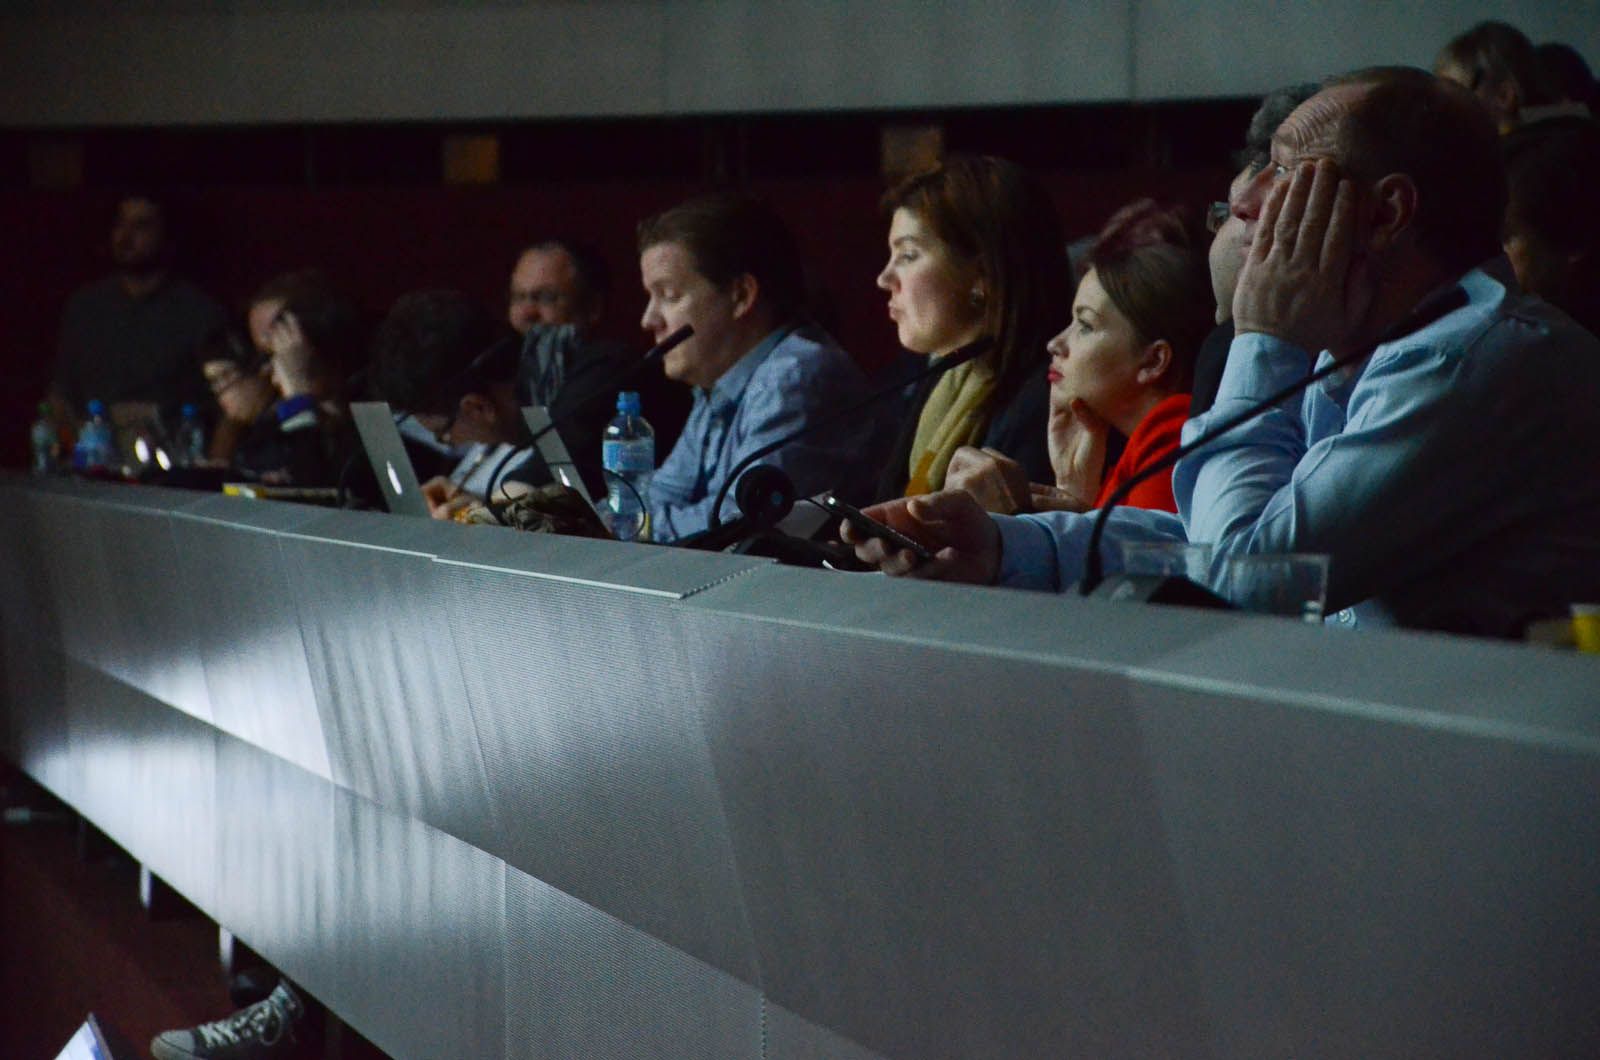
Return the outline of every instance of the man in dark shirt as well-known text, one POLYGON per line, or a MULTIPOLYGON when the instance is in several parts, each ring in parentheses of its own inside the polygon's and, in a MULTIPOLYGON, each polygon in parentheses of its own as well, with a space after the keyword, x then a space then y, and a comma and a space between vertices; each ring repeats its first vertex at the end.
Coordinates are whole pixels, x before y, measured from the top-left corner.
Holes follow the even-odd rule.
POLYGON ((51 400, 81 417, 89 400, 103 400, 116 422, 125 423, 161 415, 175 417, 181 404, 206 400, 206 390, 195 355, 201 343, 225 321, 223 308, 188 281, 171 273, 172 249, 166 212, 159 202, 144 196, 130 196, 119 202, 109 243, 116 272, 77 291, 67 302, 63 314, 51 400))

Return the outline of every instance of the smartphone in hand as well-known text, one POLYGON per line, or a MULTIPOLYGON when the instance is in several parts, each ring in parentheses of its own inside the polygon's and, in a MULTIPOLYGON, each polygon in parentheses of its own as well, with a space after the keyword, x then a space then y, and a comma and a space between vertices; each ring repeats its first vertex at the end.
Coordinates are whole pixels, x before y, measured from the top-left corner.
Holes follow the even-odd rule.
POLYGON ((935 556, 927 547, 903 533, 869 516, 830 493, 822 497, 819 503, 827 510, 840 516, 851 523, 858 531, 866 536, 882 539, 897 548, 911 551, 921 562, 931 561, 935 556))

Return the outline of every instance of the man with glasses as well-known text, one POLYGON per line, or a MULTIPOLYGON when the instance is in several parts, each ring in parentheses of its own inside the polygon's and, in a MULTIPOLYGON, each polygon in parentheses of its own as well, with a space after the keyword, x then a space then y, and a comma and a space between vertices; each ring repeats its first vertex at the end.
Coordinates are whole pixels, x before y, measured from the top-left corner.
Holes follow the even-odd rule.
POLYGON ((422 291, 400 297, 378 328, 370 372, 375 395, 408 414, 417 427, 441 446, 462 453, 452 473, 430 479, 421 486, 434 518, 449 519, 465 508, 496 496, 509 481, 537 484, 547 481, 550 474, 531 448, 518 403, 517 382, 521 343, 515 333, 480 309, 458 291, 422 291))
MULTIPOLYGON (((1214 409, 1185 427, 1187 443, 1247 412, 1261 411, 1179 462, 1172 475, 1179 517, 1128 509, 1112 513, 1100 556, 1115 571, 1120 540, 1183 539, 1209 543, 1218 557, 1308 552, 1329 554, 1328 609, 1352 624, 1387 624, 1515 637, 1533 620, 1566 613, 1569 603, 1600 595, 1600 482, 1592 473, 1593 408, 1600 406, 1600 343, 1559 312, 1516 291, 1498 249, 1507 191, 1496 132, 1477 102, 1458 87, 1414 68, 1378 68, 1338 78, 1293 112, 1272 135, 1271 163, 1250 178, 1231 205, 1252 235, 1232 302, 1236 331, 1214 409), (1341 370, 1286 402, 1273 398, 1315 366, 1341 370)), ((868 512, 937 551, 927 564, 875 540, 857 542, 857 555, 890 573, 1060 590, 1081 577, 1092 519, 1073 513, 991 517, 959 490, 869 508, 868 512)))
POLYGON ((1233 298, 1239 272, 1251 240, 1243 219, 1233 215, 1231 205, 1255 175, 1270 162, 1271 135, 1296 107, 1316 93, 1319 87, 1312 82, 1280 88, 1264 97, 1248 125, 1245 145, 1237 159, 1240 168, 1230 184, 1228 200, 1211 204, 1206 215, 1207 228, 1214 236, 1209 253, 1209 267, 1216 304, 1216 328, 1204 340, 1196 358, 1189 416, 1197 416, 1209 409, 1215 397, 1234 332, 1232 317, 1233 298))

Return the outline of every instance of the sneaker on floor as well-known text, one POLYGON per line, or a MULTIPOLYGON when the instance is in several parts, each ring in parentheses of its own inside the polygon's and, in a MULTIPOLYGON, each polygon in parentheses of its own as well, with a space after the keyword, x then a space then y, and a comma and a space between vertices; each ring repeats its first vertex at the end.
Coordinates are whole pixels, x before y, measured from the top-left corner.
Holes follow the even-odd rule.
POLYGON ((151 1052, 155 1060, 251 1060, 292 1056, 296 1050, 295 1028, 305 1015, 304 1004, 286 982, 280 982, 267 998, 220 1020, 189 1029, 164 1031, 151 1041, 151 1052))

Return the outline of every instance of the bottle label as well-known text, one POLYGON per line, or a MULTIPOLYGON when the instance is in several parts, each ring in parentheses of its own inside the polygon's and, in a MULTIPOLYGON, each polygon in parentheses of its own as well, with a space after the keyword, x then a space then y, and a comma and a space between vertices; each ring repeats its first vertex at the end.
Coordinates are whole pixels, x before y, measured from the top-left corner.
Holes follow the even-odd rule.
POLYGON ((654 447, 652 443, 633 440, 605 440, 602 445, 602 463, 606 470, 624 474, 645 473, 654 471, 654 447))

